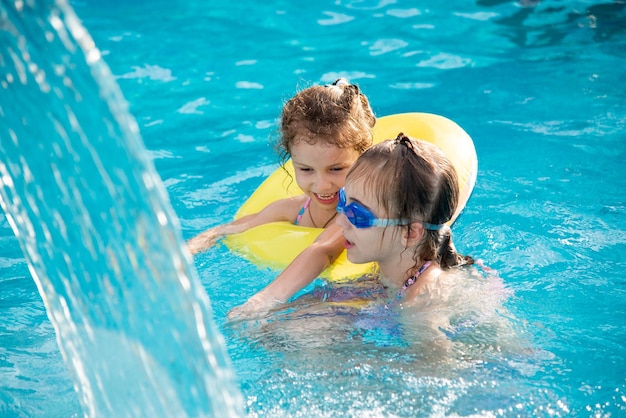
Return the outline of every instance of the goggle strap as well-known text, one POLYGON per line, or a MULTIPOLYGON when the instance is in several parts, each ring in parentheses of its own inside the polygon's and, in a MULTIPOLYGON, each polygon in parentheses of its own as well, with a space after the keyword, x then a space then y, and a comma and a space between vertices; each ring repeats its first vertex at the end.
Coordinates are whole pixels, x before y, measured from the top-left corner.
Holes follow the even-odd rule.
POLYGON ((442 229, 446 224, 433 224, 420 221, 414 221, 410 222, 397 219, 376 219, 372 221, 372 226, 384 227, 389 226, 403 225, 407 225, 413 222, 419 222, 425 229, 437 231, 442 229))
POLYGON ((445 225, 446 224, 432 224, 424 222, 421 222, 422 225, 425 229, 430 230, 437 231, 442 229, 445 225))

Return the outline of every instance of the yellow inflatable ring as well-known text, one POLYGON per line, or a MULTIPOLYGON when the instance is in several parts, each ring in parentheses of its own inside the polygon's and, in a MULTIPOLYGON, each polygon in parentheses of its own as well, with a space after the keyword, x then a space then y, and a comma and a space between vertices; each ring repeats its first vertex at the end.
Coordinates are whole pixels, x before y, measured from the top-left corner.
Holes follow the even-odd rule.
MULTIPOLYGON (((465 206, 472 192, 477 174, 477 156, 472 139, 458 124, 442 116, 426 113, 403 113, 378 118, 374 131, 374 143, 389 139, 395 139, 400 131, 416 139, 426 140, 438 146, 452 162, 458 174, 460 190, 459 206, 449 224, 454 222, 465 206)), ((276 222, 259 226, 240 234, 227 236, 224 241, 231 251, 240 255, 257 265, 282 270, 301 252, 314 241, 323 229, 297 226, 287 222, 276 222)), ((241 207, 234 219, 259 211, 273 201, 302 194, 294 179, 293 165, 288 161, 285 168, 290 172, 290 178, 281 166, 267 178, 241 207)), ((339 258, 319 276, 332 281, 352 278, 372 271, 376 268, 373 263, 358 265, 349 263, 344 250, 339 258)))

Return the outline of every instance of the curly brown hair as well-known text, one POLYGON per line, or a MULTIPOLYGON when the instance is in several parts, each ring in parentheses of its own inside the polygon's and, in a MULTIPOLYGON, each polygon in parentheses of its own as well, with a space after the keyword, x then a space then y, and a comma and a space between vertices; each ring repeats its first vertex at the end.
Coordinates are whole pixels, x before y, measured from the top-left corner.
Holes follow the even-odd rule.
POLYGON ((291 146, 299 141, 304 141, 310 144, 334 145, 340 148, 351 148, 361 154, 372 145, 373 137, 373 129, 376 119, 367 98, 355 84, 350 84, 347 80, 340 78, 331 85, 317 85, 304 89, 286 102, 282 110, 280 122, 280 136, 277 146, 282 166, 291 157, 291 146))

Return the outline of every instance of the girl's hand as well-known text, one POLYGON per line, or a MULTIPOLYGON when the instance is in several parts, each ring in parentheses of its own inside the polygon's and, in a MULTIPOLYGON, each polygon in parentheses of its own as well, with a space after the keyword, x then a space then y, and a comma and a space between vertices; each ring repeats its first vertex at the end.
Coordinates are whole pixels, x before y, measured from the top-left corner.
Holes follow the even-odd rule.
POLYGON ((263 296, 262 292, 253 296, 245 303, 232 309, 228 313, 229 320, 241 320, 258 318, 265 316, 273 309, 282 304, 282 302, 272 297, 263 296))
POLYGON ((202 251, 206 250, 215 244, 222 235, 217 233, 216 229, 210 229, 194 237, 187 242, 187 246, 192 255, 194 255, 202 251))
POLYGON ((206 230, 188 241, 187 245, 192 255, 202 251, 206 250, 212 246, 221 238, 228 235, 240 233, 245 231, 251 227, 248 223, 240 219, 240 220, 227 224, 222 225, 206 230))

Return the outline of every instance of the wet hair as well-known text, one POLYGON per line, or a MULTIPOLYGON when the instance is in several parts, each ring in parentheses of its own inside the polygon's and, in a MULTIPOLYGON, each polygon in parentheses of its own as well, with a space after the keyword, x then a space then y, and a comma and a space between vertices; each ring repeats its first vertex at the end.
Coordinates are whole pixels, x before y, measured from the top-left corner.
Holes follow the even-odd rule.
POLYGON ((364 152, 350 169, 346 181, 361 181, 365 190, 371 190, 370 194, 387 213, 389 218, 411 221, 419 221, 434 225, 442 225, 441 229, 432 229, 424 228, 424 234, 414 255, 415 261, 437 260, 442 268, 446 269, 454 266, 473 263, 472 257, 459 255, 456 251, 452 242, 450 227, 443 225, 450 220, 455 212, 459 198, 459 189, 457 173, 453 165, 438 147, 429 142, 410 138, 400 133, 396 139, 381 142, 364 152))
POLYGON ((362 93, 357 85, 349 83, 346 79, 340 78, 331 85, 317 85, 302 90, 284 104, 280 120, 280 135, 277 145, 282 165, 290 158, 292 145, 300 141, 304 141, 309 144, 333 145, 345 149, 353 149, 361 154, 372 145, 373 137, 373 129, 376 119, 366 96, 362 93))

